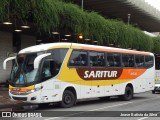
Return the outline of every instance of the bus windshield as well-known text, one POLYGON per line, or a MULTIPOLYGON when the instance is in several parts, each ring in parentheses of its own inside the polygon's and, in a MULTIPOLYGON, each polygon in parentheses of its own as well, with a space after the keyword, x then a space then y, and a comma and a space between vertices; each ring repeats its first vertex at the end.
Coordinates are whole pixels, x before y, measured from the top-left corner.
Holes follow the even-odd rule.
POLYGON ((23 54, 17 55, 16 61, 15 62, 12 68, 10 81, 12 84, 19 85, 25 84, 29 83, 34 82, 37 72, 38 69, 34 69, 34 61, 37 56, 42 54, 45 52, 39 52, 39 53, 23 54))
POLYGON ((51 55, 43 58, 38 69, 34 69, 34 61, 36 57, 45 53, 45 52, 32 53, 28 54, 21 54, 17 55, 15 62, 12 69, 11 74, 10 81, 9 81, 11 85, 18 86, 25 86, 33 84, 35 84, 38 82, 42 82, 50 79, 56 76, 59 72, 63 61, 66 54, 68 50, 69 49, 62 48, 59 48, 55 49, 46 51, 47 53, 51 53, 51 55))

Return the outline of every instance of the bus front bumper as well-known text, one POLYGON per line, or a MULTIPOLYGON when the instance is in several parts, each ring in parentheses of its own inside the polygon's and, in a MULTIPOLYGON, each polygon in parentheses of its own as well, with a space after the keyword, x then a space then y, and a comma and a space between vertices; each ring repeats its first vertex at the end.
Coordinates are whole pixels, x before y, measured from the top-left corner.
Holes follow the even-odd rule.
POLYGON ((37 91, 27 94, 22 93, 14 92, 9 91, 9 95, 11 100, 14 101, 20 101, 30 103, 41 103, 42 101, 41 102, 41 97, 40 94, 41 96, 41 91, 37 91))

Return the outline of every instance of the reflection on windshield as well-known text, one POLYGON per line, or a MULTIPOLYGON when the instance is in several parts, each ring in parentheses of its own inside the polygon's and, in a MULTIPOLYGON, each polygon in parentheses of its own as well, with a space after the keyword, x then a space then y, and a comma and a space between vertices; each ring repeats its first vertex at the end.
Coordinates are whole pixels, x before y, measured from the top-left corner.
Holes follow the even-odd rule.
POLYGON ((61 66, 68 50, 69 49, 63 48, 57 48, 59 49, 55 49, 47 51, 35 53, 25 54, 21 54, 17 55, 15 62, 12 69, 11 74, 10 84, 13 85, 21 85, 19 86, 34 84, 34 82, 43 82, 57 76, 61 68, 61 66), (48 56, 43 58, 40 68, 36 69, 34 69, 34 61, 36 57, 45 53, 47 52, 52 54, 48 56))
MULTIPOLYGON (((34 53, 30 54, 25 54, 17 55, 17 58, 13 66, 11 74, 11 80, 10 82, 14 84, 24 84, 34 82, 37 72, 37 69, 34 69, 34 59, 39 55, 41 55, 38 53, 34 53)), ((44 53, 40 53, 42 54, 44 53)))

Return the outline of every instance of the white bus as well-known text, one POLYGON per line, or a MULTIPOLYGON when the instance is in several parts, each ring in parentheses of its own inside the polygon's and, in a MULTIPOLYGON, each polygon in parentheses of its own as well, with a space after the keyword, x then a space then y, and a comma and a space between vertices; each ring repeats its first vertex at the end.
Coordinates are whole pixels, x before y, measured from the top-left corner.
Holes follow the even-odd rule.
POLYGON ((139 93, 149 91, 154 89, 155 68, 154 55, 149 52, 131 50, 109 47, 105 47, 93 45, 80 44, 72 43, 52 43, 46 44, 38 45, 26 48, 20 51, 17 56, 11 57, 6 59, 3 64, 5 70, 7 61, 11 60, 15 60, 15 64, 14 64, 11 72, 11 76, 9 82, 9 95, 12 100, 18 100, 30 103, 46 103, 59 102, 62 107, 70 107, 74 105, 78 99, 91 98, 97 97, 102 98, 109 96, 113 96, 117 95, 124 100, 131 100, 134 93, 139 93))

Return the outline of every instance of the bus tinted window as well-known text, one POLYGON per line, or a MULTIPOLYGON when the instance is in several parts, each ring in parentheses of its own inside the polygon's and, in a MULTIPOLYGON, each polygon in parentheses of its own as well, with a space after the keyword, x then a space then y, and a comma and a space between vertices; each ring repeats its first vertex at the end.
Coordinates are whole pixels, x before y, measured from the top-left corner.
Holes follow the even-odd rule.
POLYGON ((52 54, 51 55, 45 58, 44 57, 44 61, 42 67, 42 73, 41 77, 42 81, 47 80, 57 75, 58 74, 61 67, 63 61, 68 49, 55 49, 53 50, 47 51, 52 54))
POLYGON ((87 52, 86 51, 82 51, 74 50, 71 55, 69 62, 69 66, 87 66, 88 62, 87 64, 88 59, 87 56, 87 52))
POLYGON ((117 53, 107 53, 107 63, 108 67, 121 67, 121 55, 117 53))
POLYGON ((105 66, 105 64, 104 53, 94 52, 89 52, 90 64, 90 66, 101 67, 105 66))
POLYGON ((151 56, 145 56, 145 67, 149 68, 153 66, 154 62, 153 61, 153 57, 151 56))
POLYGON ((122 66, 125 67, 134 67, 134 55, 126 54, 122 54, 122 66))
POLYGON ((105 57, 104 53, 99 53, 97 54, 98 58, 98 65, 102 67, 105 66, 105 57))
POLYGON ((135 55, 135 63, 136 67, 144 67, 144 56, 140 55, 135 55))

